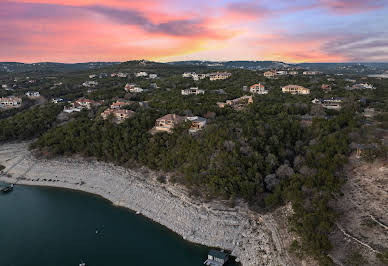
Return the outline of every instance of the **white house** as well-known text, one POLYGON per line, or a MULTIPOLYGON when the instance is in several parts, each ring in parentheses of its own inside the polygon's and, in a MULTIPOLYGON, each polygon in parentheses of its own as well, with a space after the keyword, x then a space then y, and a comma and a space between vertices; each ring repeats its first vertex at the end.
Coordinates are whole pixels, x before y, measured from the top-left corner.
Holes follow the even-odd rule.
POLYGON ((60 98, 54 98, 50 101, 53 103, 57 104, 64 101, 64 99, 60 98))
POLYGON ((92 74, 88 76, 90 77, 88 78, 92 79, 96 77, 98 75, 92 74))
POLYGON ((25 93, 26 96, 30 98, 33 98, 40 97, 40 93, 37 91, 29 91, 25 93))
POLYGON ((208 121, 204 118, 196 116, 191 116, 193 117, 186 117, 186 121, 191 121, 192 124, 189 130, 189 133, 195 133, 201 130, 206 126, 207 122, 208 121))
POLYGON ((158 75, 156 74, 149 74, 149 78, 152 79, 154 79, 158 77, 158 75))
POLYGON ((144 91, 142 88, 135 86, 130 88, 129 87, 129 92, 134 93, 140 93, 144 91))
POLYGON ((190 78, 194 75, 196 75, 196 73, 194 72, 186 72, 182 74, 182 77, 185 78, 190 78))
POLYGON ((147 77, 148 75, 148 73, 144 72, 139 72, 134 75, 137 77, 147 77))
POLYGON ((10 97, 1 97, 0 100, 0 107, 5 108, 17 108, 21 106, 22 100, 21 98, 13 96, 8 96, 10 97))
POLYGON ((191 87, 193 88, 181 90, 181 94, 184 95, 196 95, 203 94, 206 92, 203 90, 201 90, 197 87, 191 87))
POLYGON ((126 73, 119 72, 118 74, 117 72, 117 77, 124 78, 125 78, 129 75, 126 73))
POLYGON ((288 72, 286 71, 278 71, 277 70, 276 75, 281 76, 287 75, 288 72))
POLYGON ((99 84, 98 83, 97 81, 87 81, 83 83, 82 86, 87 87, 93 87, 99 84))

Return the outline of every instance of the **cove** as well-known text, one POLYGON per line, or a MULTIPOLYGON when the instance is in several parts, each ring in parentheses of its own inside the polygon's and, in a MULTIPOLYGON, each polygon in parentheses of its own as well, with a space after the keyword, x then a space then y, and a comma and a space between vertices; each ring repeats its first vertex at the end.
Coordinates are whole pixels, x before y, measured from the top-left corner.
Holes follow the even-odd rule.
MULTIPOLYGON (((43 187, 34 187, 18 185, 10 194, 0 194, 0 266, 43 266, 47 265, 64 266, 79 265, 82 259, 87 266, 136 265, 202 265, 210 248, 185 241, 178 235, 164 227, 150 220, 127 209, 113 206, 109 201, 94 195, 82 192, 63 189, 43 187)), ((231 261, 226 265, 238 265, 231 261)))

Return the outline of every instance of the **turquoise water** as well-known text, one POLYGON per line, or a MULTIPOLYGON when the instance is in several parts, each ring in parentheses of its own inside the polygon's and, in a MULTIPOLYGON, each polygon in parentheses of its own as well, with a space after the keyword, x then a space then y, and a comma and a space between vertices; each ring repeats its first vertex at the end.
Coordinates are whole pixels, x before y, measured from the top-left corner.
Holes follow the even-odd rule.
MULTIPOLYGON (((99 197, 85 193, 61 189, 38 187, 16 186, 13 192, 6 194, 0 194, 0 266, 78 266, 82 259, 87 266, 136 265, 202 265, 207 256, 209 248, 184 241, 181 237, 164 227, 126 209, 115 207, 109 202, 99 197)), ((227 265, 236 265, 232 262, 227 265)))

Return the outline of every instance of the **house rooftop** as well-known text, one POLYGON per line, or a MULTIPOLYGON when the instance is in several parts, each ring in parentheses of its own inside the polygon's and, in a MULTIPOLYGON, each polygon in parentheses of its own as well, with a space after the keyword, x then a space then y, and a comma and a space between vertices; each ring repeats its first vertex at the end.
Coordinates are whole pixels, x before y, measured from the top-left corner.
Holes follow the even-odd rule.
POLYGON ((214 249, 213 249, 209 251, 209 255, 210 255, 217 258, 224 260, 226 260, 228 258, 228 254, 214 249))

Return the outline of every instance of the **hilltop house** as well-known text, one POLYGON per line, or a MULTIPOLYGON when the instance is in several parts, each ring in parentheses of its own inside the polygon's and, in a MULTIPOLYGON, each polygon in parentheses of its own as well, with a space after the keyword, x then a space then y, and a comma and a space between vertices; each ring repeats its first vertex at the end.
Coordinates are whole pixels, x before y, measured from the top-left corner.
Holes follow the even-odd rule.
POLYGON ((87 81, 83 83, 82 86, 87 87, 93 87, 99 84, 98 83, 97 81, 87 81))
POLYGON ((135 112, 131 110, 115 109, 108 108, 103 112, 101 113, 101 117, 105 120, 111 115, 112 115, 116 122, 119 123, 133 116, 134 116, 135 112))
POLYGON ((40 97, 40 93, 37 91, 29 91, 25 93, 26 96, 30 98, 35 98, 40 97))
POLYGON ((181 90, 181 94, 184 95, 196 95, 203 94, 206 92, 203 90, 201 90, 197 87, 191 87, 193 88, 181 90))
POLYGON ((147 77, 148 75, 148 73, 144 72, 139 72, 134 75, 137 77, 147 77))
POLYGON ((156 120, 154 129, 157 131, 161 132, 165 132, 172 133, 172 129, 177 125, 181 123, 185 120, 184 117, 179 116, 175 114, 168 114, 156 120))
POLYGON ((290 71, 289 74, 292 75, 297 75, 300 73, 297 71, 290 71))
POLYGON ((268 71, 264 73, 264 77, 269 78, 275 78, 277 74, 276 75, 276 71, 268 71))
POLYGON ((268 94, 268 90, 265 90, 265 86, 260 83, 256 84, 255 84, 251 86, 250 87, 250 92, 254 94, 262 94, 260 95, 268 94))
POLYGON ((70 104, 70 106, 65 106, 64 108, 64 112, 69 113, 75 112, 79 112, 83 109, 87 109, 89 110, 93 107, 101 105, 101 104, 102 103, 98 102, 84 98, 81 98, 70 104))
POLYGON ((125 106, 129 105, 129 102, 128 102, 124 100, 117 100, 117 101, 111 104, 110 108, 113 109, 119 109, 125 106))
POLYGON ((191 121, 192 124, 189 130, 189 133, 193 134, 201 130, 206 126, 207 120, 204 118, 196 116, 192 116, 194 117, 186 117, 186 121, 191 121))
POLYGON ((332 86, 327 84, 322 84, 322 86, 321 87, 324 92, 328 92, 332 90, 332 86))
POLYGON ((118 74, 117 72, 117 77, 124 78, 128 77, 128 73, 119 72, 118 74))
POLYGON ((323 107, 326 109, 336 110, 340 110, 342 108, 341 104, 343 101, 343 100, 339 98, 335 98, 334 97, 327 99, 320 99, 314 98, 316 99, 312 100, 312 103, 321 105, 323 107))
POLYGON ((98 75, 92 74, 88 76, 90 77, 88 78, 92 79, 96 77, 98 75))
POLYGON ((13 96, 8 96, 10 97, 1 97, 0 100, 0 107, 3 108, 17 108, 21 106, 22 100, 21 98, 13 96))
POLYGON ((56 104, 60 103, 64 101, 64 99, 60 98, 53 98, 51 101, 51 102, 56 104))
POLYGON ((152 79, 154 79, 158 77, 158 75, 156 74, 149 74, 149 78, 152 79))
POLYGON ((277 70, 276 75, 281 76, 287 75, 288 72, 286 71, 278 71, 277 70))
POLYGON ((304 70, 303 75, 317 75, 321 73, 322 72, 314 71, 305 71, 304 70))
POLYGON ((186 72, 182 74, 182 77, 185 78, 190 78, 193 76, 191 75, 196 75, 196 73, 194 72, 186 72))
POLYGON ((195 81, 201 80, 204 79, 210 75, 208 74, 198 74, 194 72, 186 72, 182 74, 182 77, 187 78, 191 78, 195 81))
POLYGON ((282 91, 283 93, 300 94, 304 95, 309 94, 310 94, 310 89, 306 88, 302 86, 296 85, 290 85, 282 87, 282 91))
POLYGON ((220 80, 224 80, 229 78, 233 75, 231 73, 227 72, 217 72, 213 73, 210 73, 209 75, 210 81, 220 80))
POLYGON ((245 96, 231 100, 227 100, 224 104, 224 102, 217 102, 217 104, 219 108, 223 108, 227 106, 231 106, 232 107, 236 110, 241 110, 247 105, 253 103, 253 98, 254 97, 245 95, 245 96))
POLYGON ((124 87, 125 91, 133 93, 140 93, 144 91, 142 88, 135 86, 137 85, 131 84, 126 84, 125 89, 124 87))

